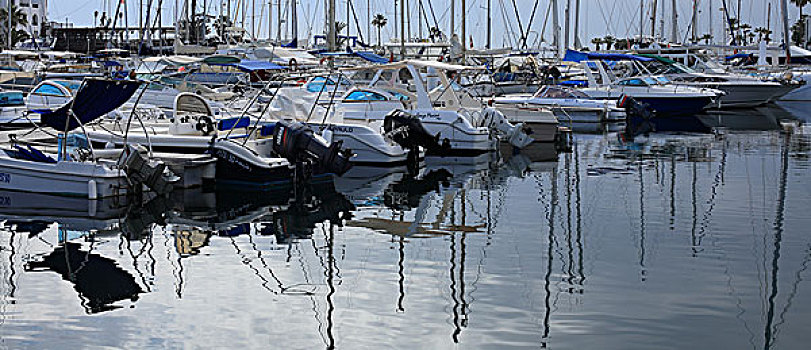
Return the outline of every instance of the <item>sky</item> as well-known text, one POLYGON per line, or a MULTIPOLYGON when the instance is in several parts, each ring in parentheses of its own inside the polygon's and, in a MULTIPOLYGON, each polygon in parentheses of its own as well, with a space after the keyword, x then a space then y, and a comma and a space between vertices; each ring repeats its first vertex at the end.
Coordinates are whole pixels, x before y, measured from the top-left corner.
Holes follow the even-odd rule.
MULTIPOLYGON (((581 0, 581 16, 579 32, 581 42, 589 44, 591 37, 611 35, 617 38, 639 34, 640 2, 644 4, 644 32, 649 35, 652 0, 581 0)), ((486 40, 486 5, 491 2, 493 47, 506 46, 515 46, 519 31, 513 3, 518 7, 518 14, 524 27, 528 25, 536 0, 466 0, 467 32, 476 47, 482 47, 486 40)), ((715 37, 720 39, 723 34, 722 0, 675 0, 679 14, 678 27, 682 38, 686 37, 694 1, 699 9, 698 21, 699 35, 710 32, 710 11, 715 37)), ((89 26, 93 24, 93 13, 97 10, 101 12, 110 2, 114 13, 117 0, 50 0, 49 9, 51 20, 62 22, 68 20, 79 26, 89 26)), ((771 4, 771 28, 778 38, 782 33, 779 22, 780 0, 725 0, 735 14, 739 3, 741 17, 754 28, 766 26, 769 4, 771 4)), ((383 42, 394 34, 394 0, 352 0, 363 35, 367 37, 366 42, 377 43, 375 27, 368 28, 367 7, 371 16, 380 12, 388 19, 388 23, 382 30, 383 42), (371 40, 368 39, 367 28, 372 30, 371 40)), ((324 0, 298 0, 299 36, 322 33, 324 0)), ((551 41, 552 18, 547 16, 550 0, 538 0, 538 7, 527 38, 531 45, 543 34, 547 41, 551 41)), ((450 25, 450 5, 452 0, 421 0, 424 10, 433 25, 435 16, 442 31, 447 32, 450 25)), ((247 0, 249 5, 255 3, 256 30, 260 39, 268 36, 267 0, 247 0)), ((163 0, 163 25, 173 25, 175 3, 182 0, 163 0)), ((406 0, 412 20, 411 30, 415 37, 418 32, 417 17, 420 0, 406 0)), ((138 2, 147 0, 128 0, 130 25, 138 24, 138 2)), ((571 2, 573 18, 576 0, 558 0, 560 27, 565 27, 565 9, 567 2, 571 2)), ((211 14, 218 13, 218 4, 226 0, 197 0, 200 9, 205 1, 211 14)), ((346 22, 346 0, 336 0, 338 21, 346 22)), ((665 33, 670 34, 670 0, 658 0, 665 5, 665 33)), ((457 35, 461 33, 461 0, 456 0, 456 14, 455 26, 457 35)), ((799 10, 796 6, 789 4, 789 18, 792 23, 798 18, 799 10)), ((246 29, 251 30, 251 10, 247 10, 246 29)), ((351 35, 357 33, 357 27, 352 19, 351 35)), ((272 0, 274 9, 273 14, 275 24, 277 0, 272 0)), ((232 0, 232 9, 237 7, 238 0, 232 0)), ((153 0, 153 14, 159 0, 153 0)), ((661 27, 657 20, 657 33, 661 27)), ((271 35, 277 36, 275 27, 271 35)), ((570 25, 574 28, 574 18, 570 25)))

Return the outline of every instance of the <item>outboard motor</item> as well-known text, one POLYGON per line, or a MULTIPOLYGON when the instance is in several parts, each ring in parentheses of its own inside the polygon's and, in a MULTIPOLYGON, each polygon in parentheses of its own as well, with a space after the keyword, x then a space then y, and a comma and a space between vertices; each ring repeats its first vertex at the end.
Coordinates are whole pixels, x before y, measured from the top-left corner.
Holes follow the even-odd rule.
POLYGON ((506 116, 495 108, 489 107, 482 110, 482 119, 481 124, 496 130, 506 137, 506 141, 516 148, 521 149, 534 142, 533 138, 529 136, 532 130, 525 128, 523 123, 514 124, 510 123, 506 116))
POLYGON ((439 141, 439 134, 431 135, 424 127, 420 119, 416 116, 402 110, 395 110, 385 115, 383 128, 385 133, 384 136, 388 137, 396 143, 406 149, 416 150, 420 145, 432 153, 439 154, 450 149, 450 144, 441 144, 439 141))
POLYGON ((348 151, 341 152, 342 141, 333 142, 329 145, 322 139, 316 136, 313 130, 304 124, 299 122, 278 121, 274 127, 273 136, 273 150, 279 155, 296 164, 305 162, 317 165, 320 170, 326 173, 333 173, 341 176, 351 168, 350 159, 352 153, 348 151))
POLYGON ((174 183, 178 182, 180 178, 170 171, 167 167, 165 163, 158 161, 151 161, 143 157, 140 150, 132 145, 128 145, 124 150, 118 162, 124 168, 137 193, 140 185, 145 185, 155 192, 161 195, 165 194, 171 191, 174 183))
POLYGON ((633 140, 636 136, 657 131, 652 120, 655 116, 655 111, 646 103, 638 101, 630 96, 624 95, 620 97, 618 105, 617 106, 626 110, 626 126, 623 135, 626 140, 633 140))

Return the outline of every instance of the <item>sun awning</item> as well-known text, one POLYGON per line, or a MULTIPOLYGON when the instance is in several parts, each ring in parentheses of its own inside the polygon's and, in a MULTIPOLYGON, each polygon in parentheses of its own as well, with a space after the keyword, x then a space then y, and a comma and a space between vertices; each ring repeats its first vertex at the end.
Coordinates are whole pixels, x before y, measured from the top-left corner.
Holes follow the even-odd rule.
POLYGON ((114 110, 129 100, 143 83, 136 81, 97 79, 85 79, 72 101, 67 103, 56 110, 47 112, 41 115, 41 120, 43 124, 58 130, 70 131, 80 126, 79 122, 85 124, 114 110), (71 111, 75 118, 71 117, 71 111))
POLYGON ((231 65, 245 72, 250 72, 262 70, 281 70, 286 69, 282 66, 271 62, 266 61, 250 60, 242 60, 241 62, 231 65))
POLYGON ((623 61, 636 61, 649 62, 654 60, 653 58, 637 56, 637 55, 613 53, 600 53, 582 52, 568 49, 563 60, 565 61, 578 62, 589 60, 600 60, 623 61))

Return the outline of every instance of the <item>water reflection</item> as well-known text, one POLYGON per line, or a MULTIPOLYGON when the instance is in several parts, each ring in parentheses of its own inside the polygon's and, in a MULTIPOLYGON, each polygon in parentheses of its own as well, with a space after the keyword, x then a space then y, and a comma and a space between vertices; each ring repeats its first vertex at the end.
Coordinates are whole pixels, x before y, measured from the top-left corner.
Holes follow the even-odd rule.
MULTIPOLYGON (((482 156, 478 159, 428 158, 420 169, 355 168, 329 185, 299 188, 291 193, 253 193, 184 191, 136 205, 109 203, 91 208, 81 201, 42 208, 47 201, 11 194, 2 212, 0 332, 25 335, 30 324, 43 325, 38 319, 20 321, 20 315, 43 319, 54 316, 39 305, 45 305, 75 325, 76 307, 100 321, 127 320, 134 338, 152 338, 183 346, 258 348, 282 338, 294 348, 373 347, 383 343, 399 348, 413 347, 416 341, 438 348, 562 347, 567 348, 623 348, 632 343, 646 349, 696 345, 765 348, 802 346, 807 341, 802 322, 808 315, 807 270, 811 256, 811 244, 802 231, 810 223, 803 211, 811 204, 807 174, 809 142, 800 123, 794 132, 735 130, 727 125, 726 133, 656 133, 625 143, 615 134, 578 134, 571 153, 559 154, 542 147, 482 156), (205 325, 221 336, 182 337, 205 325), (198 325, 180 321, 192 317, 198 325), (139 326, 149 318, 151 327, 139 326)), ((85 344, 98 344, 97 331, 111 332, 113 326, 100 322, 72 332, 85 344)), ((156 346, 143 340, 115 340, 103 344, 112 347, 140 348, 156 346)), ((23 343, 49 347, 56 343, 32 336, 23 343)))
POLYGON ((88 313, 95 313, 107 311, 120 307, 112 304, 118 301, 127 300, 134 302, 138 300, 138 295, 144 292, 133 276, 119 267, 115 261, 90 252, 81 250, 81 245, 77 243, 66 242, 38 261, 31 261, 26 264, 26 272, 52 271, 61 275, 63 279, 71 283, 79 295, 82 305, 88 313))

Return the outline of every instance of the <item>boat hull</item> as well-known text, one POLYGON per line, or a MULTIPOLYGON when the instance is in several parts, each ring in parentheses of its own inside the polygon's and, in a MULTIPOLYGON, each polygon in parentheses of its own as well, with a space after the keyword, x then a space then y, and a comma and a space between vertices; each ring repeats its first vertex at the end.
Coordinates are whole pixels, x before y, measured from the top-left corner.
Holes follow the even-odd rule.
POLYGON ((7 157, 0 157, 0 190, 4 190, 37 193, 63 196, 87 198, 91 199, 123 196, 127 194, 128 183, 124 172, 115 170, 99 164, 72 162, 42 163, 16 159, 7 157))

